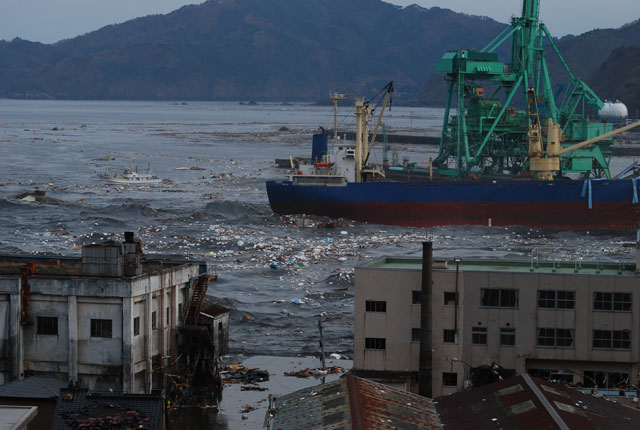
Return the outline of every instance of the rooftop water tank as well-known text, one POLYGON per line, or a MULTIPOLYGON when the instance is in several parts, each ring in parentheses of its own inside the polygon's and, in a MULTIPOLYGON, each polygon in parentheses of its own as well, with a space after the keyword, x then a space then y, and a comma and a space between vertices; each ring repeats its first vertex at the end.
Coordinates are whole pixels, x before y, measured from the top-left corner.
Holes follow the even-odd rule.
POLYGON ((628 110, 624 103, 623 103, 618 100, 614 102, 605 101, 603 108, 598 111, 599 117, 613 120, 617 120, 624 119, 628 117, 628 110))

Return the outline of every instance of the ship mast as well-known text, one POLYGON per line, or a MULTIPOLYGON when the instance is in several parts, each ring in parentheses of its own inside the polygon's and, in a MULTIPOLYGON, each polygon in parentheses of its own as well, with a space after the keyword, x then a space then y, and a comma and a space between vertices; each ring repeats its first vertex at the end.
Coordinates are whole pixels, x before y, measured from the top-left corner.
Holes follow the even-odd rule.
POLYGON ((330 92, 330 97, 332 101, 334 112, 333 136, 334 144, 337 140, 338 136, 337 123, 338 101, 341 100, 345 100, 346 98, 346 94, 340 93, 330 92))

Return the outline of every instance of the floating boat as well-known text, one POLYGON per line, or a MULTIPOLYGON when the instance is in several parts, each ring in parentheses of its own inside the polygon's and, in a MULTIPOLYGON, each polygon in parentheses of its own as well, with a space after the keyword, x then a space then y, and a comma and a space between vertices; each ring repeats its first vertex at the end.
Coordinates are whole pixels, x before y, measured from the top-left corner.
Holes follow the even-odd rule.
POLYGON ((132 185, 155 184, 162 182, 162 179, 150 173, 148 168, 145 173, 138 172, 137 168, 132 169, 127 168, 120 174, 116 175, 108 173, 99 174, 98 177, 102 180, 108 183, 123 185, 132 185))
POLYGON ((367 164, 392 87, 387 86, 387 94, 373 136, 369 136, 369 116, 374 112, 366 101, 356 100, 356 144, 351 146, 334 140, 332 149, 319 153, 314 149, 311 163, 292 170, 285 180, 267 181, 266 188, 271 207, 278 214, 309 214, 381 224, 427 227, 446 225, 463 225, 552 227, 570 229, 630 229, 640 227, 640 207, 638 196, 640 166, 634 165, 612 178, 609 169, 613 136, 640 125, 640 121, 615 130, 610 123, 591 120, 594 111, 605 105, 587 85, 572 73, 547 30, 538 20, 540 0, 523 0, 522 17, 513 17, 511 25, 480 51, 462 50, 446 53, 436 66, 436 70, 443 73, 449 89, 438 156, 430 162, 420 181, 392 182, 388 170, 367 164), (571 86, 561 104, 557 105, 543 50, 543 40, 554 49, 569 76, 571 86), (511 62, 502 63, 493 51, 511 37, 513 43, 511 62), (456 114, 452 115, 452 101, 456 102, 456 114), (524 101, 524 106, 514 103, 520 99, 524 101))

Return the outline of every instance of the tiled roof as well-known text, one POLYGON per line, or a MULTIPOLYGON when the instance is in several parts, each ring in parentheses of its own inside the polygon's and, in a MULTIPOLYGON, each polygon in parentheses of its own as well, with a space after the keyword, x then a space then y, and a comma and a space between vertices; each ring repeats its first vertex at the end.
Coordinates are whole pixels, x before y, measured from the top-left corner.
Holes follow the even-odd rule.
POLYGON ((443 424, 447 429, 456 430, 472 429, 476 430, 505 428, 522 429, 613 429, 620 430, 640 428, 640 411, 626 407, 604 399, 585 394, 568 387, 525 375, 521 375, 492 384, 433 399, 443 424))
POLYGON ((40 398, 38 399, 54 398, 58 396, 61 388, 67 387, 67 383, 52 377, 40 377, 32 376, 24 379, 12 381, 0 386, 0 397, 21 398, 40 398))
POLYGON ((268 412, 267 421, 271 430, 326 429, 441 429, 440 421, 431 400, 406 391, 352 376, 346 376, 335 381, 314 387, 301 390, 273 399, 268 412))

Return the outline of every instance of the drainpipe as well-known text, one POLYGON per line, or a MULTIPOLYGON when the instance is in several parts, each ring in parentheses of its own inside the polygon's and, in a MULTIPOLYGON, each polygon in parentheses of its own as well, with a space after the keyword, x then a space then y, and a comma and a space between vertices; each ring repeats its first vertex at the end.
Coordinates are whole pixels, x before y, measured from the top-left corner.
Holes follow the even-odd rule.
POLYGON ((640 229, 637 230, 636 243, 636 264, 635 271, 636 273, 640 273, 640 229))
POLYGON ((432 242, 423 242, 422 274, 421 303, 421 330, 418 379, 419 387, 419 395, 426 397, 432 397, 432 326, 431 322, 432 314, 431 308, 432 290, 432 242))

